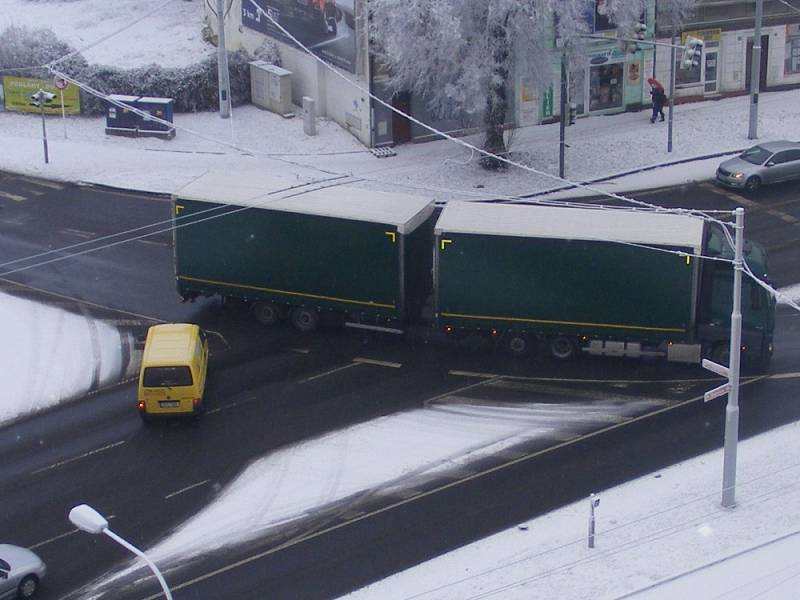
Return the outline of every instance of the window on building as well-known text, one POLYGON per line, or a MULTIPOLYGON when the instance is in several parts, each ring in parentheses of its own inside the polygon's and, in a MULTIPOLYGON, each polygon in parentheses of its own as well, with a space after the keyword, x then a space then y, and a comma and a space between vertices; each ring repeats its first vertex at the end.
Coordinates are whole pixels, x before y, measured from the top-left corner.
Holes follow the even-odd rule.
POLYGON ((800 36, 786 37, 784 74, 789 74, 800 73, 800 36))
POLYGON ((590 111, 621 107, 623 102, 623 78, 622 63, 617 63, 590 67, 590 111))

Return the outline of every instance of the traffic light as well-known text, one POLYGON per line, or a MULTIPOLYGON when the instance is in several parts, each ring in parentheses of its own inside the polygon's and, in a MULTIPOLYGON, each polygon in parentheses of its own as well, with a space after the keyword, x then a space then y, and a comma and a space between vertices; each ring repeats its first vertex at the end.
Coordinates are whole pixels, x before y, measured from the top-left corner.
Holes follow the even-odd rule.
POLYGON ((644 40, 646 36, 647 30, 647 25, 643 22, 638 22, 634 27, 634 34, 637 40, 644 40))
POLYGON ((36 92, 30 96, 33 105, 39 107, 40 107, 49 103, 55 98, 54 94, 41 89, 36 92))
POLYGON ((680 69, 691 69, 700 66, 700 61, 704 44, 703 40, 688 35, 682 59, 680 65, 680 69))
POLYGON ((574 103, 569 103, 568 124, 573 126, 576 122, 577 112, 577 105, 574 103))

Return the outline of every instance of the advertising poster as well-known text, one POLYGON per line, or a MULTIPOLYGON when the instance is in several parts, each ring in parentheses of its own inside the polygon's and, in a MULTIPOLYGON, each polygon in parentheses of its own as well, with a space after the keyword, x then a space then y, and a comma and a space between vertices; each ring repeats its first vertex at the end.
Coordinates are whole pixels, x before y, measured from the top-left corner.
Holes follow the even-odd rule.
POLYGON ((266 15, 275 20, 302 44, 330 63, 351 72, 355 72, 355 62, 356 44, 354 0, 254 0, 262 10, 257 10, 250 1, 242 3, 242 25, 286 43, 293 43, 266 15))
POLYGON ((5 99, 5 109, 9 111, 30 112, 40 112, 40 108, 33 103, 31 95, 41 89, 54 95, 52 101, 44 107, 45 114, 62 114, 61 92, 63 92, 64 114, 80 115, 80 92, 76 86, 68 86, 62 90, 56 88, 52 80, 35 79, 4 76, 2 83, 5 99))

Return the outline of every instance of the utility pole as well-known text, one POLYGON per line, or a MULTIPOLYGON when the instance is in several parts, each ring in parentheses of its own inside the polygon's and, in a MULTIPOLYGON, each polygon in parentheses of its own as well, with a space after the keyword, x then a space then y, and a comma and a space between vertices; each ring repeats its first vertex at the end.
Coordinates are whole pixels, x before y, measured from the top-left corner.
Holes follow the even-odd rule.
POLYGON ((32 104, 40 108, 42 123, 44 158, 45 165, 49 163, 48 145, 47 141, 45 112, 44 111, 45 105, 50 103, 55 96, 51 93, 40 89, 37 92, 31 95, 32 104))
MULTIPOLYGON (((670 57, 671 57, 669 93, 668 104, 668 152, 672 152, 673 148, 673 117, 674 107, 675 77, 676 49, 675 43, 676 27, 676 16, 673 12, 671 28, 671 50, 670 57)), ((677 9, 673 7, 673 11, 677 9)))
POLYGON ((565 138, 566 122, 568 117, 567 112, 567 97, 568 93, 567 76, 567 67, 566 46, 562 49, 561 64, 561 81, 560 104, 560 135, 559 158, 559 177, 565 179, 565 149, 566 145, 565 138))
POLYGON ((218 62, 218 80, 219 96, 220 118, 230 118, 230 88, 228 64, 226 44, 225 43, 224 4, 223 0, 216 0, 216 9, 218 36, 217 52, 218 62))
POLYGON ((755 22, 752 55, 752 60, 750 92, 749 130, 748 139, 757 139, 758 117, 758 104, 760 80, 761 50, 761 30, 763 15, 763 0, 756 0, 756 7, 755 22))
POLYGON ((721 505, 725 508, 733 508, 735 504, 735 495, 739 418, 739 398, 742 318, 741 307, 741 296, 743 265, 743 229, 744 209, 740 207, 735 210, 735 255, 733 265, 734 274, 733 289, 733 304, 731 316, 729 353, 729 367, 721 365, 706 359, 702 360, 702 367, 729 379, 726 383, 704 394, 705 402, 727 393, 728 397, 725 422, 722 495, 721 505))

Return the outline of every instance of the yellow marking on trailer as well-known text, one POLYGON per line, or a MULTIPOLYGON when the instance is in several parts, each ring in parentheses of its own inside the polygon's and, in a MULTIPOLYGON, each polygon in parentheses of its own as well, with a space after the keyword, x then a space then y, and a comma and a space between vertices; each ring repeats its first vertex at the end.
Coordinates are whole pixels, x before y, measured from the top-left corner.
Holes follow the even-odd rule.
POLYGON ((631 325, 567 321, 555 320, 537 319, 514 317, 506 317, 479 315, 473 315, 456 313, 442 312, 440 316, 455 318, 459 318, 481 320, 495 320, 519 322, 556 325, 564 325, 607 328, 612 329, 640 330, 647 331, 669 332, 684 333, 685 329, 670 327, 659 327, 631 325))
POLYGON ((185 207, 186 206, 182 205, 176 203, 175 206, 175 214, 176 216, 180 214, 181 212, 185 207))
POLYGON ((235 288, 254 290, 290 296, 332 301, 371 307, 378 308, 396 309, 396 305, 371 301, 358 300, 307 293, 290 291, 271 288, 211 280, 178 275, 177 279, 181 280, 235 288))
POLYGON ((686 262, 687 266, 691 265, 691 258, 693 258, 689 255, 687 255, 686 258, 686 262))
POLYGON ((396 241, 396 233, 391 231, 386 231, 385 234, 387 236, 391 239, 392 243, 395 243, 396 241))
POLYGON ((441 239, 440 244, 440 249, 443 251, 445 248, 446 244, 450 244, 453 243, 453 240, 447 239, 441 239))

